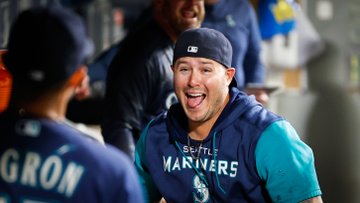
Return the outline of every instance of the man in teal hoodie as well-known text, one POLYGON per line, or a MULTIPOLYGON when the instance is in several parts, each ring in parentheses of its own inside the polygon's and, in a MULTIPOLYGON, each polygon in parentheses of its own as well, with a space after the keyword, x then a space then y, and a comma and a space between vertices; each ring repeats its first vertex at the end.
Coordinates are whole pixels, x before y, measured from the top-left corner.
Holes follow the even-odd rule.
POLYGON ((294 128, 283 118, 267 110, 255 100, 254 96, 248 96, 236 88, 236 80, 234 80, 235 69, 231 67, 232 49, 230 43, 223 34, 215 30, 206 28, 188 30, 182 33, 176 42, 173 59, 174 85, 176 95, 180 103, 172 105, 168 112, 160 115, 148 124, 137 144, 135 156, 135 163, 141 179, 145 196, 150 201, 155 201, 163 197, 168 202, 235 202, 239 203, 252 202, 260 203, 265 202, 311 202, 318 203, 322 202, 320 189, 315 172, 313 153, 309 146, 300 140, 294 128))

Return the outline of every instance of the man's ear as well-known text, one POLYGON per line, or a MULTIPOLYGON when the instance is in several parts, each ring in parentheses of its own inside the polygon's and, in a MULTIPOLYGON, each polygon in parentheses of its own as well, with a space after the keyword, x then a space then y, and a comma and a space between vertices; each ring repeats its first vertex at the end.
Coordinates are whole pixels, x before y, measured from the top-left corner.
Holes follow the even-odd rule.
POLYGON ((84 65, 83 65, 77 69, 71 76, 68 81, 68 87, 70 87, 74 88, 74 95, 76 99, 81 100, 85 99, 86 98, 90 95, 89 81, 89 77, 87 74, 87 67, 84 65))
POLYGON ((229 86, 232 80, 235 75, 235 70, 236 72, 235 68, 231 67, 229 68, 227 68, 226 72, 229 86))
POLYGON ((77 69, 70 77, 68 81, 68 84, 75 87, 80 85, 81 84, 83 79, 86 77, 87 73, 87 67, 84 65, 83 65, 77 69))

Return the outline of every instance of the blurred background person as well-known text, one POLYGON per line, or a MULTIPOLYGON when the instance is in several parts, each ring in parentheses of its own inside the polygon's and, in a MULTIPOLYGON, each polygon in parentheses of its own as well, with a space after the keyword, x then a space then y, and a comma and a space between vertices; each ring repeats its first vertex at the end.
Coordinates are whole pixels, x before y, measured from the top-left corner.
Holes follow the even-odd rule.
POLYGON ((206 27, 215 29, 223 33, 228 38, 232 45, 233 49, 233 53, 232 66, 236 68, 235 77, 237 81, 239 89, 243 90, 249 94, 253 94, 259 102, 265 105, 268 103, 269 97, 266 91, 260 88, 256 89, 255 88, 247 89, 245 88, 249 85, 253 86, 255 84, 258 86, 264 84, 266 74, 265 69, 260 58, 261 46, 261 37, 256 15, 253 7, 248 0, 205 0, 205 18, 202 27, 206 27))
POLYGON ((87 69, 84 64, 87 58, 92 54, 93 45, 87 35, 82 19, 74 13, 58 6, 39 7, 21 12, 13 24, 8 41, 7 52, 3 57, 5 65, 12 75, 12 91, 9 106, 0 115, 0 157, 2 169, 0 179, 0 199, 12 202, 71 202, 143 202, 142 194, 137 175, 129 159, 119 150, 111 146, 105 146, 91 140, 89 136, 68 124, 65 114, 69 100, 74 96, 85 97, 87 86, 87 69))
POLYGON ((110 65, 107 76, 106 90, 104 108, 105 108, 103 120, 101 128, 105 141, 116 146, 126 152, 130 157, 134 157, 134 144, 139 137, 140 132, 151 119, 162 111, 167 110, 176 99, 173 89, 172 80, 173 74, 171 70, 173 47, 178 35, 186 29, 200 27, 204 17, 204 0, 199 0, 195 1, 191 0, 153 0, 151 5, 144 12, 130 30, 118 48, 118 51, 110 65))

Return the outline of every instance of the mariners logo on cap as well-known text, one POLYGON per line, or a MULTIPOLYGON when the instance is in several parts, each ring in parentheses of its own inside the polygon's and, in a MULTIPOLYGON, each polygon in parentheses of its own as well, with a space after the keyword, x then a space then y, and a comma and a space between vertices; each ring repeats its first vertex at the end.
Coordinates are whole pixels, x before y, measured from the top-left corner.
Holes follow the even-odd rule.
POLYGON ((194 46, 188 46, 187 51, 188 52, 193 53, 197 53, 198 51, 198 47, 194 46))

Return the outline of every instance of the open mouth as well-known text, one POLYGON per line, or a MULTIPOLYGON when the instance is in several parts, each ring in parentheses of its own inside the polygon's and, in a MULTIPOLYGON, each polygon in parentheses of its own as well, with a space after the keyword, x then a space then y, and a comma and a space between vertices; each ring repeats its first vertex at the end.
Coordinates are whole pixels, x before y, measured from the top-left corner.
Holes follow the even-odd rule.
POLYGON ((201 104, 204 100, 206 96, 205 94, 197 93, 186 93, 187 101, 187 105, 191 108, 195 108, 201 105, 201 104))
POLYGON ((182 11, 182 14, 183 18, 188 19, 193 19, 197 17, 197 13, 195 11, 191 10, 186 10, 182 11))

